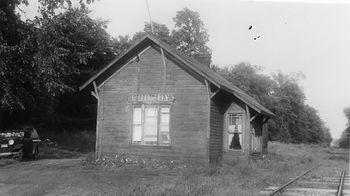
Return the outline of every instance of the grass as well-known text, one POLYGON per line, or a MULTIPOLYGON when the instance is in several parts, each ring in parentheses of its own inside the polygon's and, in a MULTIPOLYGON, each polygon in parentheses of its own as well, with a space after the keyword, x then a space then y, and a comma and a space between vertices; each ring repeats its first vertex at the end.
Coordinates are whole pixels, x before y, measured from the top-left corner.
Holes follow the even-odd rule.
MULTIPOLYGON (((113 162, 105 162, 109 164, 93 165, 86 163, 94 161, 95 133, 92 131, 73 131, 75 130, 58 133, 46 132, 39 133, 43 143, 41 148, 40 159, 50 159, 75 158, 83 155, 88 157, 83 163, 82 169, 84 172, 78 174, 84 176, 85 172, 90 172, 94 176, 92 184, 99 189, 103 188, 103 195, 157 195, 162 196, 191 195, 258 195, 261 190, 267 187, 281 185, 287 182, 292 178, 297 176, 321 161, 330 165, 343 164, 344 157, 333 153, 332 149, 322 147, 317 145, 295 144, 284 144, 276 142, 270 142, 268 148, 268 153, 265 158, 249 162, 239 161, 233 163, 215 167, 198 167, 194 166, 184 167, 179 167, 175 164, 164 163, 156 161, 150 161, 146 164, 134 164, 115 167, 121 161, 113 162), (153 167, 154 164, 168 166, 166 167, 153 167)), ((334 168, 329 167, 329 169, 319 172, 323 174, 335 173, 334 168)), ((90 184, 88 190, 92 193, 99 195, 100 191, 90 187, 90 184)), ((118 160, 128 160, 127 157, 120 156, 118 160)), ((0 165, 12 164, 11 162, 5 161, 0 165)), ((89 179, 85 175, 84 179, 89 179)), ((73 179, 71 183, 76 183, 73 179)))
MULTIPOLYGON (((171 195, 258 195, 261 190, 269 186, 276 185, 281 185, 287 182, 292 178, 299 175, 325 158, 329 157, 324 148, 316 145, 294 144, 282 144, 277 142, 269 143, 268 155, 262 160, 251 161, 248 165, 245 161, 237 162, 233 165, 226 164, 220 167, 189 167, 176 170, 175 175, 163 177, 162 175, 144 180, 141 178, 132 181, 126 186, 116 188, 116 186, 107 193, 114 194, 113 190, 122 195, 158 195, 162 196, 171 195)), ((118 173, 125 168, 107 168, 118 173)), ((140 173, 144 172, 145 168, 140 170, 140 173)), ((133 176, 138 174, 129 174, 133 176)))
POLYGON ((41 159, 55 159, 72 158, 76 158, 81 156, 82 155, 80 152, 67 150, 55 147, 50 147, 43 145, 40 149, 39 147, 40 152, 39 157, 41 159))
MULTIPOLYGON (((146 164, 129 164, 116 166, 119 162, 112 164, 89 164, 89 160, 93 161, 93 152, 88 154, 86 159, 45 159, 33 162, 27 162, 11 165, 12 169, 2 170, 8 178, 0 182, 10 184, 14 187, 14 195, 44 195, 48 194, 57 195, 150 195, 160 196, 195 195, 258 195, 261 190, 270 186, 277 186, 285 183, 320 162, 333 167, 324 167, 325 169, 316 173, 330 174, 335 172, 338 167, 344 168, 344 161, 332 158, 334 154, 331 149, 318 146, 301 144, 297 145, 273 142, 269 144, 268 154, 264 159, 248 162, 241 161, 216 167, 200 167, 195 165, 186 167, 179 167, 173 164, 151 161, 146 164), (152 167, 156 165, 165 165, 171 167, 152 167)), ((48 147, 46 152, 57 158, 70 158, 76 156, 77 152, 48 147)), ((121 163, 128 160, 128 156, 117 156, 121 163)))
POLYGON ((16 161, 12 159, 2 158, 4 159, 0 159, 0 167, 1 167, 15 163, 16 161))

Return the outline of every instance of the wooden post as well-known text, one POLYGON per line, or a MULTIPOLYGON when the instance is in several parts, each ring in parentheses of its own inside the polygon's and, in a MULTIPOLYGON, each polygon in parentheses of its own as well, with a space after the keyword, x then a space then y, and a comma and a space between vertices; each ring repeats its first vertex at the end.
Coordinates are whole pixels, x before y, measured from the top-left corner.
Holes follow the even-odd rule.
POLYGON ((165 92, 166 84, 166 61, 163 49, 164 48, 160 47, 161 53, 162 54, 163 68, 164 72, 163 73, 163 92, 165 92))
POLYGON ((212 98, 220 91, 219 87, 214 93, 212 93, 210 98, 212 98))
POLYGON ((139 59, 137 63, 138 67, 137 68, 137 81, 136 86, 137 84, 136 89, 137 93, 136 91, 137 96, 139 93, 139 85, 140 87, 139 83, 140 75, 141 64, 141 60, 139 55, 137 55, 138 60, 139 59))
POLYGON ((208 113, 207 130, 206 138, 207 140, 207 153, 209 164, 210 162, 210 124, 211 110, 210 112, 211 108, 211 92, 209 84, 207 80, 205 80, 206 88, 207 88, 208 102, 208 113))
POLYGON ((254 116, 250 118, 250 122, 252 122, 258 115, 259 114, 255 114, 254 116))
POLYGON ((100 106, 101 102, 99 94, 95 81, 93 81, 94 91, 91 91, 91 94, 96 98, 97 102, 97 110, 96 127, 96 133, 95 150, 95 159, 97 160, 99 159, 101 155, 100 150, 100 136, 99 132, 100 126, 100 106))
POLYGON ((268 143, 268 131, 267 120, 268 120, 265 116, 263 119, 263 123, 262 138, 262 153, 266 154, 267 153, 268 143))
POLYGON ((251 148, 252 143, 251 145, 251 135, 250 118, 250 114, 248 105, 246 105, 246 130, 245 128, 246 138, 245 136, 246 140, 244 141, 248 144, 245 145, 247 150, 246 153, 249 159, 250 156, 251 148))

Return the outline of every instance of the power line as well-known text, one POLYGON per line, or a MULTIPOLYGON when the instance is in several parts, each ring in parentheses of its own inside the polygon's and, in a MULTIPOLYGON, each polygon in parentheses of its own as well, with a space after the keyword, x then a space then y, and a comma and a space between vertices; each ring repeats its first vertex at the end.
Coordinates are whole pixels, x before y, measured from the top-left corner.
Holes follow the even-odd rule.
POLYGON ((148 0, 146 0, 147 10, 148 8, 148 13, 150 21, 151 29, 153 35, 154 33, 154 31, 153 24, 151 16, 149 7, 148 0))

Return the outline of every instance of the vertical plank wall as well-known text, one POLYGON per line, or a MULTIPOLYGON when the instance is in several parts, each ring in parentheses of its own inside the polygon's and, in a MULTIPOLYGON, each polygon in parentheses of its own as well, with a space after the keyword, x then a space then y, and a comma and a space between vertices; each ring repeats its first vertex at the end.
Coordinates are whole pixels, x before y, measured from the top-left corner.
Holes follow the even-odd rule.
POLYGON ((219 108, 217 104, 213 101, 211 101, 210 110, 210 127, 209 148, 209 159, 211 163, 216 163, 220 162, 222 158, 223 148, 223 124, 224 116, 219 110, 219 108))

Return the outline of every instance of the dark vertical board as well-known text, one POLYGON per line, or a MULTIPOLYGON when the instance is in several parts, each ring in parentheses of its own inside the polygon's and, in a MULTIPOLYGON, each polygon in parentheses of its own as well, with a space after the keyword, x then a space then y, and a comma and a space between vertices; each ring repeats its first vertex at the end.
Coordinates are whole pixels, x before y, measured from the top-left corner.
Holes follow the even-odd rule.
POLYGON ((216 163, 220 162, 222 158, 223 148, 223 126, 224 122, 223 121, 224 115, 219 111, 219 107, 218 106, 215 102, 211 101, 210 108, 210 127, 209 148, 209 159, 211 163, 216 163))
POLYGON ((262 137, 263 137, 262 141, 263 139, 262 144, 262 151, 263 153, 267 153, 268 143, 268 124, 266 123, 264 123, 262 127, 262 137))

